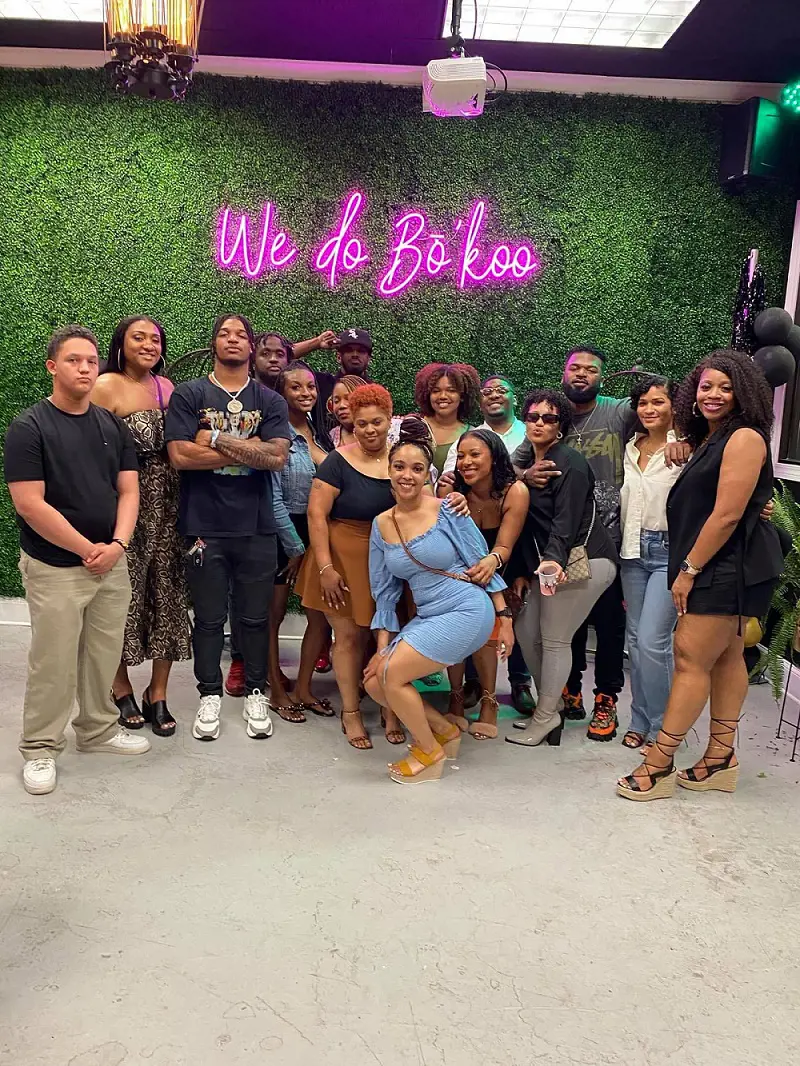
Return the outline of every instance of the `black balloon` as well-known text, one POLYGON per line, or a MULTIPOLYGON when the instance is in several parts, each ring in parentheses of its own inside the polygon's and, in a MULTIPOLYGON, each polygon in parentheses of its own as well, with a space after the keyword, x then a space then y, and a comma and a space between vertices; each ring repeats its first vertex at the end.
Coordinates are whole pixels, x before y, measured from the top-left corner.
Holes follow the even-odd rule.
POLYGON ((785 344, 793 322, 791 315, 781 307, 768 307, 757 316, 754 327, 756 336, 762 345, 772 346, 785 344))
POLYGON ((792 353, 796 359, 800 359, 800 325, 795 324, 791 328, 786 340, 785 345, 792 353))
POLYGON ((762 370, 769 384, 774 388, 787 384, 792 378, 795 371, 795 360, 793 355, 786 347, 779 345, 770 345, 758 349, 752 359, 762 370))

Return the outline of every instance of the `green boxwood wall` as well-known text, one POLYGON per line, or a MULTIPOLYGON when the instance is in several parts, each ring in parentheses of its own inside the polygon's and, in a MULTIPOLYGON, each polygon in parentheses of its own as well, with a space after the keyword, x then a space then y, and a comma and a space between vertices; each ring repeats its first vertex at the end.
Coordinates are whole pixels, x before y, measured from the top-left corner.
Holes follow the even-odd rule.
MULTIPOLYGON (((510 373, 519 387, 557 382, 565 350, 579 340, 607 348, 614 368, 639 362, 681 374, 704 352, 729 340, 732 299, 741 263, 750 246, 760 246, 773 300, 781 297, 791 229, 792 199, 786 190, 730 199, 715 183, 720 135, 719 107, 618 97, 519 94, 505 96, 476 121, 444 121, 421 115, 419 92, 376 86, 322 86, 198 76, 184 105, 114 97, 99 72, 0 70, 0 139, 3 145, 0 198, 0 291, 2 295, 0 426, 47 391, 43 349, 51 328, 71 320, 93 326, 105 344, 118 318, 142 310, 163 320, 174 355, 206 344, 212 318, 225 309, 244 311, 260 329, 273 328, 297 338, 354 324, 370 327, 376 340, 375 375, 393 389, 398 409, 410 409, 413 372, 430 359, 461 360, 510 373), (522 290, 456 293, 449 287, 425 286, 392 303, 375 297, 373 275, 349 278, 334 293, 305 268, 258 285, 215 269, 210 232, 221 201, 254 208, 271 198, 304 249, 329 226, 341 197, 354 186, 367 190, 372 208, 363 226, 376 262, 383 262, 393 213, 405 204, 424 204, 432 216, 454 216, 480 194, 494 202, 498 224, 509 234, 529 234, 545 261, 540 281, 522 290)), ((0 593, 18 594, 17 541, 7 494, 0 500, 0 593)))

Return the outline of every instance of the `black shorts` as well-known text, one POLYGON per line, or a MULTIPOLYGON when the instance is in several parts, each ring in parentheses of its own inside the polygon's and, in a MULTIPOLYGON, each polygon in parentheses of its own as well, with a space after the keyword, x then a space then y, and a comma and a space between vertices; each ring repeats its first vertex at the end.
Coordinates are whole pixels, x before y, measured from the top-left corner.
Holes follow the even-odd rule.
POLYGON ((687 604, 687 613, 692 614, 730 616, 755 617, 761 618, 768 610, 778 579, 773 579, 746 587, 742 590, 743 594, 740 611, 738 586, 735 574, 713 583, 710 587, 693 588, 688 597, 687 604))
MULTIPOLYGON (((277 569, 274 581, 275 585, 287 585, 287 576, 281 573, 288 564, 289 558, 284 550, 279 537, 277 540, 277 569)), ((297 532, 305 547, 308 548, 310 543, 308 528, 308 521, 307 516, 304 512, 303 514, 291 514, 290 518, 297 532)))

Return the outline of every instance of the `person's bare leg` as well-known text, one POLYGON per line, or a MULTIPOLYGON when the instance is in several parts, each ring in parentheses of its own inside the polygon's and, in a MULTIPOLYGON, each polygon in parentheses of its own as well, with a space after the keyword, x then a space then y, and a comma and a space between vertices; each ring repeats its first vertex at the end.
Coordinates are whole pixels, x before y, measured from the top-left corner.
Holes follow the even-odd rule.
MULTIPOLYGON (((453 727, 452 723, 425 699, 423 697, 422 702, 425 715, 432 732, 445 736, 451 735, 453 727)), ((370 679, 365 686, 370 697, 383 709, 384 715, 388 709, 388 698, 379 679, 380 675, 370 679)))
MULTIPOLYGON (((133 695, 133 689, 129 677, 126 663, 121 662, 118 668, 112 683, 112 692, 115 699, 121 699, 126 696, 133 695)), ((144 715, 129 715, 125 720, 126 724, 134 728, 145 724, 144 715)))
POLYGON ((284 720, 295 723, 303 723, 306 719, 301 709, 292 709, 295 702, 287 692, 283 675, 280 666, 280 649, 279 638, 280 628, 285 616, 291 587, 287 585, 274 585, 269 623, 269 646, 268 681, 270 692, 270 705, 284 720))
MULTIPOLYGON (((703 711, 711 690, 711 674, 716 663, 727 649, 736 631, 738 619, 725 616, 697 615, 688 614, 679 618, 674 640, 675 667, 672 685, 662 727, 644 762, 630 776, 639 779, 645 790, 649 787, 649 775, 667 769, 681 741, 703 711)), ((624 785, 627 779, 622 777, 619 783, 624 785)))
POLYGON ((332 651, 334 671, 342 703, 342 722, 348 738, 362 738, 354 746, 360 749, 366 749, 372 746, 366 734, 360 711, 360 691, 364 650, 370 631, 359 626, 351 619, 337 617, 335 613, 325 615, 333 630, 334 640, 332 651))
POLYGON ((498 709, 496 697, 497 661, 497 650, 494 643, 488 643, 473 653, 473 659, 481 686, 482 692, 479 721, 471 726, 470 733, 478 740, 491 739, 496 736, 498 709), (479 723, 494 727, 489 730, 480 730, 479 723))
POLYGON ((427 754, 435 753, 440 747, 433 735, 421 696, 411 682, 444 668, 442 663, 434 661, 422 655, 401 639, 395 647, 382 680, 382 687, 386 701, 410 732, 414 744, 427 754))
POLYGON ((446 667, 451 691, 449 697, 447 714, 451 723, 456 724, 463 730, 467 730, 467 721, 465 717, 464 698, 464 686, 465 662, 446 667))
POLYGON ((172 662, 168 660, 158 659, 152 661, 151 678, 148 687, 149 702, 152 703, 162 700, 166 701, 167 697, 167 686, 172 666, 172 662))
POLYGON ((324 613, 311 609, 306 609, 306 627, 302 642, 300 660, 296 682, 292 695, 299 701, 306 705, 316 705, 323 707, 314 695, 311 688, 316 663, 329 641, 330 629, 324 613))
MULTIPOLYGON (((710 736, 704 756, 693 768, 696 778, 703 781, 708 775, 708 769, 724 761, 735 747, 736 731, 742 707, 747 695, 749 682, 747 670, 743 656, 743 638, 734 631, 730 644, 717 661, 711 672, 710 697, 710 736)), ((730 763, 731 767, 737 765, 738 761, 734 753, 730 763)), ((685 770, 680 776, 686 777, 685 770)))

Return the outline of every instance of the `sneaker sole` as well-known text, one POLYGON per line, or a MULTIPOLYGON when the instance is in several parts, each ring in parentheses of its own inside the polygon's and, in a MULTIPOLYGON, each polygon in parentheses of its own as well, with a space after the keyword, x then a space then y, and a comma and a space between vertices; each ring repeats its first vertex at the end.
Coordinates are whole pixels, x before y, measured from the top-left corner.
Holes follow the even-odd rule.
POLYGON ((259 727, 258 729, 253 727, 248 720, 246 731, 249 738, 256 739, 267 739, 273 735, 274 728, 271 722, 268 726, 259 727))
POLYGON ((76 750, 81 753, 92 754, 102 754, 122 756, 137 756, 145 754, 152 749, 148 741, 147 747, 143 747, 138 750, 126 750, 117 748, 101 747, 82 747, 76 746, 76 750))
POLYGON ((212 741, 218 739, 220 732, 219 726, 217 726, 216 731, 209 733, 205 733, 197 731, 196 727, 192 727, 192 736, 196 739, 202 741, 212 741))
POLYGON ((30 785, 23 780, 23 784, 26 792, 31 795, 44 795, 53 792, 56 788, 58 782, 54 781, 46 786, 38 786, 30 785))
POLYGON ((609 742, 615 740, 617 733, 617 729, 615 728, 612 733, 604 735, 599 735, 591 732, 587 732, 587 739, 598 742, 609 742))

